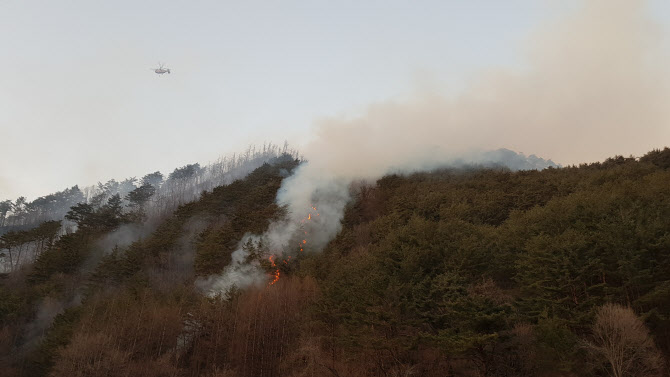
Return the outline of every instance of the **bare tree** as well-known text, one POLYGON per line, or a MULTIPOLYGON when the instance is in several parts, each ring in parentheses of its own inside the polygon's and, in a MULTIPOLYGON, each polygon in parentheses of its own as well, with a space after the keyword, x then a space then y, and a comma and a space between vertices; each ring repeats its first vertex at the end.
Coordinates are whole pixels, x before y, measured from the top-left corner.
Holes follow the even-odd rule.
POLYGON ((598 309, 595 322, 592 328, 593 334, 593 340, 586 343, 586 347, 598 366, 605 368, 610 376, 617 377, 631 377, 642 376, 649 377, 659 375, 661 363, 661 356, 645 325, 630 308, 615 304, 606 304, 598 309))

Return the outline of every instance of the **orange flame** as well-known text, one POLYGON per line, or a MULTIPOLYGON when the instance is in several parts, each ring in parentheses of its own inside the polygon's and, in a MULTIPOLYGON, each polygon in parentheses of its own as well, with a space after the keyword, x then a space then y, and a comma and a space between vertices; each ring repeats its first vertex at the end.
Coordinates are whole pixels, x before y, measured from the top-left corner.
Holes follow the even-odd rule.
MULTIPOLYGON (((271 267, 275 270, 271 274, 272 280, 268 283, 268 287, 269 286, 273 285, 278 282, 281 276, 281 273, 275 261, 276 255, 270 255, 268 259, 271 263, 271 267)), ((303 225, 307 220, 312 220, 312 213, 310 212, 307 216, 300 221, 303 225)), ((306 245, 307 242, 306 237, 299 245, 299 251, 302 252, 304 251, 303 245, 306 245)), ((291 259, 291 255, 286 260, 282 260, 285 265, 289 265, 291 259)), ((312 206, 312 210, 317 211, 316 207, 312 206)), ((304 230, 304 234, 307 236, 308 232, 304 230)), ((318 211, 315 216, 319 216, 318 211)))
POLYGON ((273 279, 269 284, 270 285, 274 285, 280 278, 280 272, 276 265, 275 261, 274 260, 275 256, 273 255, 272 255, 268 258, 271 263, 271 266, 276 268, 272 275, 273 279))

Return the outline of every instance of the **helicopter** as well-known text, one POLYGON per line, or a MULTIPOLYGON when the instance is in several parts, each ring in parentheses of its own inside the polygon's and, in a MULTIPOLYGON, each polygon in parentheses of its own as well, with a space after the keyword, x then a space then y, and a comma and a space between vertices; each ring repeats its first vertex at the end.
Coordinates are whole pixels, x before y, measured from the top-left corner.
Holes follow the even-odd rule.
POLYGON ((159 62, 159 67, 157 68, 151 68, 152 71, 153 69, 155 73, 161 75, 166 73, 170 74, 171 72, 169 68, 165 68, 163 64, 159 62))

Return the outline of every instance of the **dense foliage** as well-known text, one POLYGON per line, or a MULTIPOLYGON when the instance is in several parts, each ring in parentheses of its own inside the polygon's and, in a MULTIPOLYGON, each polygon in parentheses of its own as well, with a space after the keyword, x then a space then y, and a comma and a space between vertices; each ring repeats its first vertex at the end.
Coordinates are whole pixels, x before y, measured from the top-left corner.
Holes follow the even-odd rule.
MULTIPOLYGON (((640 159, 616 157, 599 164, 516 172, 501 169, 447 169, 405 176, 389 175, 370 185, 356 185, 338 236, 320 253, 299 254, 281 266, 281 278, 275 285, 231 291, 227 297, 208 298, 195 288, 195 278, 217 273, 231 262, 231 255, 246 233, 260 233, 285 213, 274 201, 283 178, 298 164, 289 157, 261 166, 245 178, 203 193, 197 201, 182 205, 135 241, 104 252, 103 241, 124 232, 144 219, 118 210, 119 196, 94 209, 75 205, 68 216, 80 225, 77 231, 50 243, 34 263, 3 277, 0 286, 0 365, 4 375, 29 376, 402 376, 606 376, 667 375, 670 349, 670 149, 651 152, 640 159)), ((137 209, 147 193, 140 189, 131 195, 137 209)))

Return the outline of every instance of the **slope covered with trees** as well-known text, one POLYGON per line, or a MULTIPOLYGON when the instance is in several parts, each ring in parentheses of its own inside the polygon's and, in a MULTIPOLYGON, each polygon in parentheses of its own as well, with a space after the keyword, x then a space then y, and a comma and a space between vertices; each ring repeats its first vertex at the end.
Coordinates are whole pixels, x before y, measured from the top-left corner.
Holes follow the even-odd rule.
POLYGON ((151 216, 160 216, 171 212, 181 204, 197 199, 202 191, 210 191, 214 188, 241 178, 257 167, 270 160, 286 154, 299 158, 297 151, 289 148, 286 142, 283 146, 267 143, 261 147, 249 146, 244 153, 222 156, 217 160, 204 166, 195 163, 176 168, 166 176, 158 171, 146 174, 141 178, 131 177, 118 181, 114 179, 81 189, 77 185, 65 190, 40 197, 30 201, 22 195, 15 200, 0 200, 0 235, 10 231, 18 231, 32 228, 45 221, 52 220, 61 221, 73 205, 84 202, 93 206, 100 206, 112 196, 118 194, 125 204, 139 205, 151 216))
POLYGON ((80 190, 78 186, 38 198, 29 202, 23 195, 14 201, 6 200, 0 201, 0 273, 14 270, 18 266, 25 262, 33 261, 43 250, 43 243, 34 243, 44 236, 36 237, 39 232, 32 229, 50 221, 52 225, 49 229, 54 229, 57 236, 73 232, 77 225, 92 226, 97 221, 106 217, 100 210, 113 208, 117 211, 125 213, 125 218, 131 222, 149 224, 154 226, 162 221, 164 217, 172 213, 178 206, 198 199, 202 192, 227 184, 244 177, 251 171, 265 163, 285 155, 289 155, 298 158, 298 152, 289 148, 287 142, 282 147, 270 143, 258 148, 251 146, 242 154, 223 157, 202 167, 198 163, 190 164, 176 168, 166 176, 158 171, 146 174, 140 179, 132 177, 119 181, 114 179, 80 190), (11 248, 19 250, 18 258, 11 258, 11 248), (57 222, 61 227, 53 226, 57 222))
POLYGON ((67 217, 78 225, 76 231, 56 239, 35 235, 42 248, 35 261, 4 275, 0 283, 0 368, 9 376, 439 376, 668 376, 670 345, 670 149, 635 158, 616 157, 595 165, 514 172, 504 168, 450 168, 404 176, 389 175, 374 183, 353 185, 340 232, 322 251, 285 249, 275 261, 262 243, 244 245, 267 273, 268 283, 214 297, 203 295, 194 281, 219 272, 231 263, 231 256, 246 233, 260 234, 286 212, 274 203, 278 188, 299 162, 289 156, 277 158, 243 178, 202 193, 197 200, 182 204, 137 241, 110 249, 100 246, 110 237, 147 221, 137 213, 147 188, 134 193, 132 210, 120 210, 120 196, 111 196, 97 206, 74 205, 67 217))

